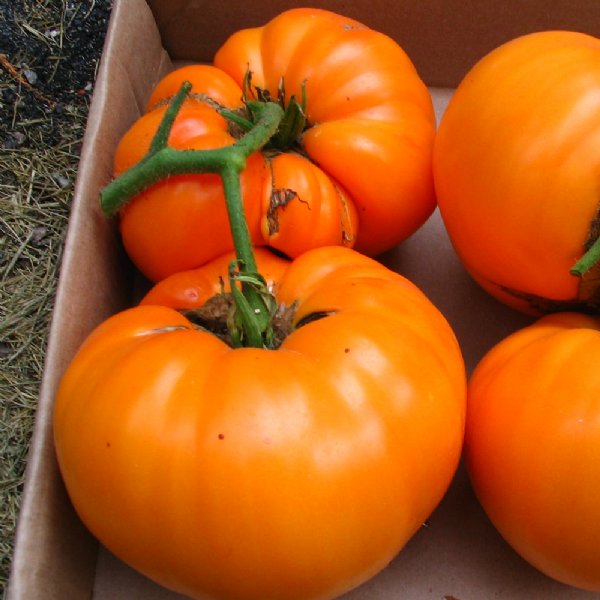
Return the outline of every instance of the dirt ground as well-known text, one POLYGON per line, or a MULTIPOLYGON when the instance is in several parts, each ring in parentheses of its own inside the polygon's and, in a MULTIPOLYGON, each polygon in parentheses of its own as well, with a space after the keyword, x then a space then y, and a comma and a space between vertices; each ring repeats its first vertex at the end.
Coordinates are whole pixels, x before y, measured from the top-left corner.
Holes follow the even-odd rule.
POLYGON ((14 536, 29 442, 32 430, 57 279, 82 139, 111 7, 113 0, 0 0, 0 466, 0 596, 4 594, 10 570, 14 536))

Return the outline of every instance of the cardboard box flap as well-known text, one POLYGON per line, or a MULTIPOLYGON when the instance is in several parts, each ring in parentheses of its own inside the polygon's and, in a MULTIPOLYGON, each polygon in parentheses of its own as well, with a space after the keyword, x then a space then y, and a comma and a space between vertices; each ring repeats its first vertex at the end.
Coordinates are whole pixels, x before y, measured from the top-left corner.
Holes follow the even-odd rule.
POLYGON ((90 597, 95 568, 96 543, 73 513, 57 469, 52 436, 52 411, 54 395, 62 373, 83 339, 96 324, 130 302, 131 272, 118 244, 114 223, 102 216, 98 203, 98 193, 111 178, 113 149, 123 132, 139 114, 151 87, 171 66, 162 47, 152 14, 144 1, 115 2, 86 130, 72 207, 46 356, 44 376, 41 388, 17 530, 8 595, 8 600, 65 599, 77 600, 90 597), (132 51, 144 57, 144 62, 126 60, 132 51))

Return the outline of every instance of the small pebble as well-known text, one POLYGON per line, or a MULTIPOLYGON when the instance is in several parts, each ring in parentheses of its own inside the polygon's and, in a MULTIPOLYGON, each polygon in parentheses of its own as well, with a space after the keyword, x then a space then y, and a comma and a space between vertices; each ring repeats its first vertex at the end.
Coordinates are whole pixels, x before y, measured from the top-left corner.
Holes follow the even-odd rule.
POLYGON ((62 174, 58 173, 54 173, 52 177, 53 177, 54 181, 58 184, 60 188, 64 189, 68 187, 69 187, 70 183, 71 183, 70 179, 66 176, 62 174))
POLYGON ((30 240, 32 244, 37 245, 41 243, 48 233, 48 228, 44 226, 38 226, 33 229, 30 235, 30 240))
POLYGON ((38 79, 37 73, 35 71, 28 69, 23 70, 23 74, 26 79, 31 85, 35 85, 38 79))

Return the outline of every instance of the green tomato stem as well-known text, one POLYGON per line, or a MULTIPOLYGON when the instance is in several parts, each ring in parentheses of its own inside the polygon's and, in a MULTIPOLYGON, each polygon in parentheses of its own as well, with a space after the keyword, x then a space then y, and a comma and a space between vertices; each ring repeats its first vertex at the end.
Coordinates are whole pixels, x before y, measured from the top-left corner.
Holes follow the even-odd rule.
POLYGON ((199 150, 177 150, 168 146, 168 138, 175 119, 192 86, 186 81, 172 100, 152 141, 147 155, 131 168, 112 181, 100 194, 100 206, 107 216, 114 215, 126 202, 152 185, 173 175, 212 173, 219 174, 222 180, 236 256, 237 276, 233 271, 230 277, 233 289, 237 281, 241 281, 241 294, 235 289, 233 293, 235 316, 230 320, 233 325, 232 337, 241 345, 267 348, 272 337, 272 320, 273 308, 276 304, 263 279, 258 273, 250 236, 244 212, 240 181, 240 177, 249 156, 266 145, 277 132, 284 115, 282 107, 272 102, 246 102, 252 118, 252 128, 232 145, 222 148, 199 150))
POLYGON ((230 229, 232 234, 237 259, 241 262, 242 270, 252 272, 256 272, 257 268, 251 242, 250 235, 246 220, 244 215, 242 197, 240 185, 240 173, 233 163, 228 168, 227 164, 221 171, 221 177, 223 184, 229 220, 230 229))
POLYGON ((252 111, 255 116, 255 121, 252 129, 232 145, 220 148, 203 150, 175 150, 167 145, 168 136, 173 122, 181 105, 178 94, 166 112, 162 123, 154 137, 148 154, 134 166, 123 173, 102 190, 100 197, 101 208, 107 216, 114 215, 126 202, 152 185, 173 175, 208 173, 216 173, 221 174, 224 169, 229 169, 234 165, 240 174, 245 167, 247 158, 266 144, 276 132, 283 116, 283 109, 275 103, 252 102, 252 111))
POLYGON ((240 115, 234 111, 228 109, 222 108, 217 108, 218 112, 225 118, 229 121, 237 125, 242 131, 246 132, 251 130, 254 125, 252 121, 240 115))
POLYGON ((570 270, 571 274, 582 278, 592 267, 600 261, 600 236, 583 256, 570 270))
POLYGON ((163 148, 167 147, 169 135, 176 117, 192 88, 191 83, 186 81, 181 86, 177 93, 171 101, 152 141, 150 146, 149 155, 153 155, 163 148))

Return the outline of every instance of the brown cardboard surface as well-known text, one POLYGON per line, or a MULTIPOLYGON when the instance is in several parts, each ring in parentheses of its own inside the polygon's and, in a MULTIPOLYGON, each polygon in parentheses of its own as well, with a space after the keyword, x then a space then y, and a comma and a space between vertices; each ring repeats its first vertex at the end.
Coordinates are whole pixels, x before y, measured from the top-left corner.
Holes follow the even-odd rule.
POLYGON ((572 29, 600 35, 600 23, 597 0, 501 0, 415 0, 394 2, 387 0, 316 0, 308 3, 301 0, 265 0, 235 4, 235 8, 228 2, 212 3, 195 0, 148 0, 162 24, 161 31, 165 47, 174 59, 210 60, 221 41, 213 33, 218 31, 230 34, 242 23, 246 26, 260 25, 283 9, 307 5, 327 8, 366 22, 369 26, 388 34, 398 40, 411 57, 423 78, 432 86, 443 87, 455 86, 475 60, 499 44, 513 37, 535 30, 561 28, 572 29))
MULTIPOLYGON (((56 469, 51 432, 51 416, 54 393, 63 370, 84 337, 95 325, 130 302, 134 277, 121 250, 113 224, 103 217, 98 206, 98 191, 109 181, 113 149, 125 129, 139 115, 152 86, 172 65, 162 44, 178 59, 210 59, 214 48, 235 28, 259 23, 281 9, 298 3, 267 0, 243 5, 236 13, 229 4, 195 0, 149 1, 155 15, 144 0, 116 0, 89 117, 62 268, 20 518, 8 600, 174 600, 182 598, 151 583, 98 546, 74 515, 56 469)), ((344 598, 351 600, 406 598, 412 600, 451 597, 461 600, 555 598, 568 600, 600 597, 553 582, 526 564, 499 538, 474 498, 464 473, 461 469, 446 497, 425 526, 385 571, 344 598)), ((430 85, 453 83, 486 47, 520 32, 546 26, 600 30, 600 3, 583 0, 548 3, 542 1, 493 3, 465 1, 347 2, 335 0, 315 3, 361 19, 401 41, 430 85)), ((423 228, 401 246, 380 257, 384 263, 415 281, 447 317, 459 337, 469 370, 493 343, 531 320, 497 303, 473 283, 457 260, 436 212, 423 228)), ((432 89, 438 115, 442 113, 452 90, 432 89)))

